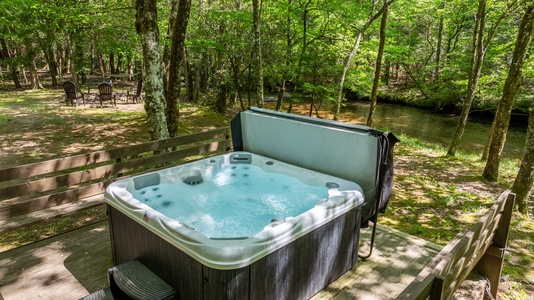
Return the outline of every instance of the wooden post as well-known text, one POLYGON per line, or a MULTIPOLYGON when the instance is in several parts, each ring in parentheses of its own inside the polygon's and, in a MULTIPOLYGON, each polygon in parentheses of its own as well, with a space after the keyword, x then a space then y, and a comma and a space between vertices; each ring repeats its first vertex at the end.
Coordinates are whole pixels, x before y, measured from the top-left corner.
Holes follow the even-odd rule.
POLYGON ((507 197, 505 205, 502 214, 500 222, 494 236, 492 244, 480 259, 475 268, 479 273, 485 275, 489 281, 490 287, 490 291, 493 297, 496 298, 499 283, 502 272, 505 251, 511 219, 513 209, 515 200, 515 195, 509 191, 505 191, 500 197, 507 197))

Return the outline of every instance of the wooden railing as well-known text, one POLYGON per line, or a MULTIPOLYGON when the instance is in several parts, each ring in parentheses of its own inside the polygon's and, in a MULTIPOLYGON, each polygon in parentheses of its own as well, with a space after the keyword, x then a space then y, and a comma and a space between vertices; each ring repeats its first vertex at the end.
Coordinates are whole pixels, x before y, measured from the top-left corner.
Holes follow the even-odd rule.
POLYGON ((46 220, 68 215, 80 210, 97 206, 103 204, 103 195, 108 184, 120 177, 136 174, 178 163, 184 160, 219 152, 231 150, 230 128, 223 128, 215 130, 164 140, 154 141, 141 144, 51 160, 3 169, 0 170, 0 233, 6 232, 46 220))
POLYGON ((506 190, 500 196, 496 202, 470 230, 460 233, 448 244, 442 250, 418 275, 396 299, 450 299, 454 293, 473 270, 484 277, 488 282, 492 297, 496 298, 497 291, 501 274, 511 218, 516 195, 506 190))

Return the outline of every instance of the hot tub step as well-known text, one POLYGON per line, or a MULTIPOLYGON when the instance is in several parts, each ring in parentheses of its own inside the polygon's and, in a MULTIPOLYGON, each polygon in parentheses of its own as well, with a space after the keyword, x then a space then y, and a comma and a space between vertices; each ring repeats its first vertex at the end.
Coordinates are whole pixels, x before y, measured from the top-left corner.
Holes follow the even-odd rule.
POLYGON ((115 299, 113 296, 113 295, 110 288, 104 288, 84 297, 79 299, 80 300, 104 300, 109 299, 107 300, 115 299))
POLYGON ((132 299, 146 300, 153 299, 175 299, 175 290, 169 285, 156 275, 140 262, 136 260, 133 260, 108 269, 108 275, 111 288, 115 296, 121 292, 132 299))

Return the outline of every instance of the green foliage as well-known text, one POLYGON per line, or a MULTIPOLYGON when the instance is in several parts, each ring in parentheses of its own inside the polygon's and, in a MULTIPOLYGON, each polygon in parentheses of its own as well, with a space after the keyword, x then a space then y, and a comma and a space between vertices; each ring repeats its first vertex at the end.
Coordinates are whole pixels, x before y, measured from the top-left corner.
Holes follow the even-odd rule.
MULTIPOLYGON (((380 91, 388 96, 421 106, 443 109, 460 107, 465 96, 472 49, 474 18, 478 0, 396 0, 389 9, 389 13, 380 91), (389 81, 383 81, 388 65, 389 81), (436 55, 441 41, 439 63, 436 55), (443 27, 439 37, 440 19, 443 27)), ((100 70, 100 56, 107 68, 111 54, 139 67, 135 72, 140 72, 141 54, 139 39, 135 30, 135 15, 134 2, 127 0, 97 0, 93 1, 65 0, 50 2, 39 0, 5 0, 0 2, 0 37, 5 38, 9 49, 21 49, 17 56, 8 61, 11 66, 28 65, 36 56, 38 68, 49 65, 54 56, 64 55, 67 60, 71 49, 76 73, 100 70), (30 48, 39 50, 32 54, 30 48)), ((372 1, 358 1, 357 6, 353 2, 340 0, 324 1, 317 0, 303 1, 272 0, 262 5, 261 24, 264 85, 269 92, 275 92, 283 81, 292 83, 296 92, 307 84, 328 87, 336 86, 340 78, 343 63, 354 45, 358 30, 367 20, 371 12, 372 1)), ((223 81, 234 89, 246 89, 255 73, 251 59, 253 55, 252 12, 250 1, 217 0, 213 1, 193 1, 186 41, 187 59, 192 71, 201 73, 206 79, 207 91, 223 81)), ((500 99, 510 60, 522 11, 520 5, 501 18, 510 1, 487 0, 486 36, 497 26, 492 42, 488 47, 473 108, 479 110, 493 110, 500 99)), ((373 80, 378 44, 379 22, 375 21, 365 33, 345 81, 345 88, 362 95, 369 95, 373 80)), ((524 86, 517 98, 516 108, 523 112, 530 107, 529 100, 532 95, 533 73, 530 61, 525 68, 524 86)), ((162 46, 170 43, 168 35, 171 6, 168 1, 158 1, 158 23, 162 46)))

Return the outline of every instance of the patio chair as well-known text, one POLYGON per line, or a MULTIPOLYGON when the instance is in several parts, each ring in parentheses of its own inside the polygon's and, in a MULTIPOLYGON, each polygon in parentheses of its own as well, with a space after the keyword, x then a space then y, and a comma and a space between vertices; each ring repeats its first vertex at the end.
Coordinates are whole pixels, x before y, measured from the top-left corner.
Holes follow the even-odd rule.
POLYGON ((78 99, 82 99, 83 104, 85 105, 85 98, 83 93, 77 93, 77 88, 75 83, 71 81, 67 81, 63 83, 63 87, 65 92, 65 100, 67 105, 69 105, 69 101, 72 106, 78 106, 78 99))
POLYGON ((116 106, 116 96, 114 92, 113 93, 113 88, 112 84, 108 83, 102 83, 98 85, 99 95, 100 106, 103 107, 103 102, 108 100, 110 101, 112 105, 116 106))
POLYGON ((144 82, 143 80, 139 80, 137 86, 135 93, 136 94, 127 94, 127 100, 126 98, 127 103, 129 98, 131 98, 132 99, 132 103, 139 103, 138 99, 141 99, 139 100, 143 101, 143 94, 142 96, 144 86, 144 82))

